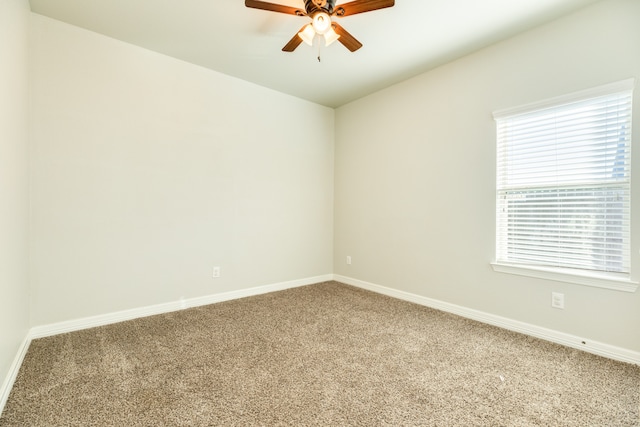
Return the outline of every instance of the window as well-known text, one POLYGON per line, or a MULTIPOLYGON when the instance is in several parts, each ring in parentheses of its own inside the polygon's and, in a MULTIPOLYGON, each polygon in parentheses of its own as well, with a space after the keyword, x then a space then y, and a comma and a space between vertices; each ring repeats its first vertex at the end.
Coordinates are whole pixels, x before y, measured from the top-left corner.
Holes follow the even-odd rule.
POLYGON ((493 114, 497 123, 497 201, 496 264, 521 266, 571 274, 604 276, 630 279, 630 185, 632 102, 633 79, 531 106, 493 114))

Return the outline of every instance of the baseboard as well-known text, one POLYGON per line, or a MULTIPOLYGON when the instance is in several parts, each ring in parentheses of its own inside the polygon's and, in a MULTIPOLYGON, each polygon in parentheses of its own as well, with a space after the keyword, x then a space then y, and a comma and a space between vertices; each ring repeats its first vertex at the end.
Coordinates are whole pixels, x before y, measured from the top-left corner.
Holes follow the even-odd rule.
POLYGON ((176 311, 206 305, 267 293, 328 281, 333 280, 333 274, 319 276, 243 289, 176 301, 151 306, 143 307, 111 313, 66 321, 31 328, 28 335, 28 339, 34 339, 101 326, 144 317, 176 311))
POLYGON ((386 287, 340 275, 334 275, 334 280, 350 285, 392 297, 443 311, 481 322, 538 338, 615 360, 640 365, 640 353, 626 349, 572 335, 484 312, 457 305, 386 287))
POLYGON ((6 403, 9 397, 10 393, 28 349, 31 341, 27 336, 22 342, 18 349, 18 351, 10 367, 9 371, 0 388, 0 415, 3 411, 6 403))

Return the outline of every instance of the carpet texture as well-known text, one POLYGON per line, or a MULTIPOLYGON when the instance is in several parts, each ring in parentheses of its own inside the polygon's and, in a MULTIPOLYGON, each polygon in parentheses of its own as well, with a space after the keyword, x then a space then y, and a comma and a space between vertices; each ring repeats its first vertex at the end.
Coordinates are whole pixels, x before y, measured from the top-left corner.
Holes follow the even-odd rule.
POLYGON ((31 343, 0 421, 0 426, 200 426, 347 425, 370 426, 640 426, 640 367, 607 359, 334 282, 328 282, 35 340, 31 343))

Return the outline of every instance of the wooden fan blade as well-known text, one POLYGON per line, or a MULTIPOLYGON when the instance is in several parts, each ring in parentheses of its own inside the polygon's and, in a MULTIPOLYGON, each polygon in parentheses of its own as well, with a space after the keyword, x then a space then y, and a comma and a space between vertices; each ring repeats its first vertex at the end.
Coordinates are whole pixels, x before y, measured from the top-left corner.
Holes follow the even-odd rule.
POLYGON ((395 5, 395 0, 354 0, 356 1, 349 2, 336 7, 334 14, 338 16, 347 16, 370 11, 391 7, 395 5))
POLYGON ((303 31, 306 26, 305 24, 294 36, 282 49, 282 51, 287 52, 293 52, 302 42, 303 41, 298 34, 298 33, 303 31))
POLYGON ((364 46, 341 26, 333 21, 332 26, 335 31, 339 36, 338 41, 344 45, 348 49, 353 52, 364 46))
POLYGON ((304 16, 307 14, 305 12, 299 9, 293 7, 271 3, 262 1, 254 0, 245 0, 245 6, 251 8, 259 9, 263 10, 276 12, 300 16, 304 16))

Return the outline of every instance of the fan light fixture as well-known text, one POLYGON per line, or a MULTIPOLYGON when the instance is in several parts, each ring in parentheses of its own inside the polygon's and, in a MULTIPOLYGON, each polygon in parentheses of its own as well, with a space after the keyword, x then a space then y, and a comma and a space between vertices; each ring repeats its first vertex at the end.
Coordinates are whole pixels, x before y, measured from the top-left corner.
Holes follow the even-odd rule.
POLYGON ((391 7, 395 5, 395 0, 296 0, 304 3, 304 9, 270 2, 269 0, 245 0, 245 7, 309 18, 313 21, 299 29, 281 50, 285 52, 293 52, 303 41, 312 46, 316 38, 324 37, 326 46, 330 45, 337 40, 352 53, 362 48, 362 44, 337 22, 332 22, 332 18, 340 18, 391 7), (336 7, 337 1, 341 4, 336 7))
POLYGON ((332 26, 331 19, 327 13, 323 12, 317 12, 313 17, 312 23, 306 26, 298 35, 304 42, 311 46, 312 46, 316 34, 324 36, 325 42, 325 46, 329 46, 341 37, 336 33, 332 26))

